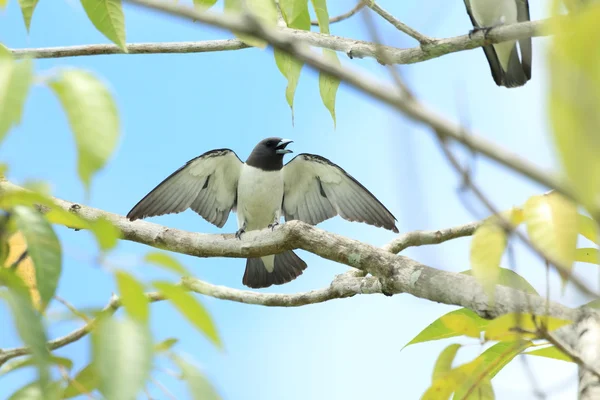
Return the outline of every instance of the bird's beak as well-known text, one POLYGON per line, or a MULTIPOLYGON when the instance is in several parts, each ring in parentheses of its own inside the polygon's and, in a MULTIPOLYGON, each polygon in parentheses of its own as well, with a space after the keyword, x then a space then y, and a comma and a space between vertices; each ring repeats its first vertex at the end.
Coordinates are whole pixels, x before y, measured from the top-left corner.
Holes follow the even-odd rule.
POLYGON ((285 148, 288 144, 292 143, 294 141, 287 139, 283 139, 277 144, 276 149, 276 154, 282 154, 293 153, 293 151, 285 148))

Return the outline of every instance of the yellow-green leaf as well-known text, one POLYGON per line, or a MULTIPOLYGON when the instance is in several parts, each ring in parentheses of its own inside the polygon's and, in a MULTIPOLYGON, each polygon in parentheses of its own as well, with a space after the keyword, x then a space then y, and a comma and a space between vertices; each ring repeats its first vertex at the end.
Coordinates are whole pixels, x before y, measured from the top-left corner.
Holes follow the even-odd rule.
POLYGON ((104 218, 101 217, 93 221, 90 221, 89 226, 97 241, 100 250, 105 251, 112 249, 116 246, 121 235, 120 230, 116 227, 111 222, 104 218))
POLYGON ((434 368, 432 376, 432 381, 442 377, 452 369, 452 364, 457 353, 461 346, 460 344, 451 344, 444 349, 439 355, 434 368))
POLYGON ((295 93, 303 65, 303 63, 287 53, 275 48, 274 53, 275 60, 278 68, 287 81, 286 94, 286 100, 292 112, 292 123, 294 119, 294 112, 293 105, 295 93))
POLYGON ((0 0, 0 8, 5 8, 7 4, 8 0, 0 0))
MULTIPOLYGON (((523 291, 530 294, 538 294, 531 284, 525 280, 522 276, 511 270, 506 268, 499 268, 499 275, 497 283, 499 285, 510 287, 519 290, 523 291)), ((461 274, 472 275, 472 270, 461 271, 461 274)))
POLYGON ((184 275, 186 276, 191 275, 187 269, 174 257, 166 253, 161 252, 151 251, 146 254, 144 261, 164 268, 172 271, 179 275, 184 275))
POLYGON ((22 233, 27 245, 28 253, 32 260, 35 268, 35 273, 36 283, 40 296, 43 305, 47 305, 54 295, 58 284, 62 268, 62 257, 61 246, 57 236, 51 226, 38 211, 24 206, 16 206, 13 210, 13 214, 19 231, 22 233))
POLYGON ((30 350, 38 371, 38 386, 42 391, 46 390, 50 384, 50 378, 49 367, 51 363, 51 358, 50 353, 46 345, 47 341, 47 337, 40 314, 35 311, 26 287, 22 281, 8 269, 0 268, 0 282, 3 282, 10 289, 6 291, 0 291, 0 298, 4 298, 10 308, 17 331, 20 337, 30 350))
POLYGON ((20 123, 25 102, 30 87, 33 80, 33 64, 31 60, 27 59, 20 62, 15 61, 8 50, 5 48, 0 53, 0 141, 4 138, 8 131, 14 126, 20 123))
MULTIPOLYGON (((261 39, 248 35, 233 31, 234 35, 247 45, 263 49, 267 46, 267 42, 261 39)), ((224 9, 226 13, 231 13, 238 14, 245 11, 242 7, 241 0, 224 0, 224 9)), ((250 2, 256 2, 259 6, 264 4, 269 0, 250 0, 250 2)), ((247 1, 246 6, 250 7, 247 1)), ((252 8, 256 9, 256 5, 252 8)))
POLYGON ((284 19, 288 27, 291 28, 305 30, 310 30, 311 23, 310 14, 308 8, 308 0, 279 0, 280 8, 284 19))
MULTIPOLYGON (((3 365, 0 369, 0 377, 8 373, 24 367, 32 366, 36 366, 36 359, 32 356, 24 358, 16 359, 3 365)), ((61 366, 69 370, 73 367, 73 362, 68 358, 51 355, 50 358, 50 362, 55 365, 61 366)))
POLYGON ((498 282, 500 273, 499 267, 507 242, 506 234, 503 228, 492 222, 484 222, 475 232, 471 242, 470 255, 470 259, 473 275, 476 279, 483 287, 490 299, 494 299, 495 286, 498 282))
POLYGON ((586 238, 591 241, 597 244, 600 244, 598 237, 598 227, 594 220, 587 216, 578 213, 578 221, 579 233, 586 238))
POLYGON ((116 148, 120 130, 119 125, 118 111, 115 102, 110 93, 103 83, 87 71, 68 69, 61 72, 50 82, 50 86, 58 97, 67 115, 71 128, 74 132, 78 153, 78 173, 86 189, 89 190, 92 176, 103 167, 116 148))
POLYGON ((62 399, 62 381, 50 382, 46 388, 41 388, 37 382, 32 382, 21 388, 11 395, 7 400, 55 400, 62 399))
POLYGON ((37 6, 38 0, 19 0, 19 4, 22 12, 23 17, 27 31, 29 32, 30 28, 31 19, 36 6, 37 6))
POLYGON ((596 52, 589 50, 596 47, 600 40, 600 27, 597 22, 600 18, 600 3, 588 6, 585 12, 573 13, 569 18, 554 22, 552 31, 557 33, 549 52, 550 82, 549 115, 551 119, 554 142, 567 177, 578 198, 589 211, 596 212, 600 209, 600 187, 595 183, 600 182, 600 142, 598 138, 600 126, 600 59, 596 52))
POLYGON ((596 248, 577 248, 576 251, 575 261, 596 264, 600 264, 600 251, 596 248))
POLYGON ((157 281, 153 283, 154 285, 186 318, 212 341, 217 347, 222 348, 222 344, 214 324, 210 315, 207 311, 197 299, 180 286, 175 285, 168 282, 157 281))
POLYGON ((448 313, 433 322, 424 329, 408 343, 403 348, 413 344, 454 337, 462 335, 462 332, 455 332, 443 323, 441 318, 459 315, 465 316, 473 320, 481 331, 489 322, 489 321, 480 317, 472 311, 466 308, 462 308, 448 313))
POLYGON ((459 386, 463 382, 473 373, 481 362, 480 358, 473 361, 462 365, 449 371, 433 381, 430 387, 429 387, 421 398, 421 400, 447 400, 449 397, 459 386))
POLYGON ((141 390, 149 375, 152 364, 152 340, 148 326, 132 318, 124 318, 120 320, 109 317, 100 319, 96 328, 92 333, 93 367, 99 378, 99 389, 105 398, 113 400, 130 400, 137 397, 137 393, 141 390))
POLYGON ((184 380, 186 381, 191 395, 191 399, 196 400, 220 400, 221 398, 217 392, 204 375, 192 364, 180 357, 174 355, 173 360, 180 369, 184 380))
MULTIPOLYGON (((337 91, 340 84, 340 80, 323 72, 319 72, 319 83, 320 95, 324 105, 329 111, 333 120, 335 128, 336 123, 335 104, 337 91)), ((335 51, 324 49, 323 54, 326 59, 339 66, 340 62, 335 51)))
POLYGON ((168 338, 154 345, 154 350, 156 353, 168 351, 176 344, 177 344, 178 340, 177 338, 168 338))
POLYGON ((88 17, 99 32, 118 46, 125 52, 127 52, 126 43, 125 20, 122 8, 122 0, 81 0, 81 3, 88 17))
POLYGON ((201 11, 204 11, 210 8, 215 4, 216 4, 217 0, 193 0, 193 5, 194 3, 195 8, 201 11))
MULTIPOLYGON (((525 313, 520 314, 514 313, 509 313, 494 319, 485 327, 485 340, 515 341, 524 338, 535 338, 536 334, 531 334, 521 331, 536 332, 536 325, 533 320, 531 314, 525 313)), ((538 326, 545 326, 548 331, 552 331, 561 327, 572 323, 571 321, 545 316, 536 316, 536 322, 538 326)))
POLYGON ((82 394, 91 393, 99 387, 100 379, 93 366, 93 364, 89 364, 79 371, 66 388, 62 398, 67 399, 76 397, 82 394))
POLYGON ((445 315, 440 318, 441 321, 447 328, 456 333, 476 338, 480 338, 480 328, 476 322, 471 317, 464 314, 454 314, 450 315, 445 315))
POLYGON ((576 205, 557 192, 530 197, 524 205, 524 213, 528 234, 532 242, 544 253, 567 269, 566 271, 561 270, 560 274, 564 283, 568 277, 575 259, 575 252, 578 234, 578 215, 576 205))
POLYGON ((543 348, 526 352, 523 354, 530 355, 539 356, 564 361, 571 362, 575 362, 572 358, 561 351, 554 346, 551 346, 543 348))
POLYGON ((491 381, 502 368, 524 350, 531 346, 533 342, 517 340, 497 343, 489 348, 476 358, 479 362, 477 368, 462 382, 458 386, 453 397, 454 400, 460 400, 465 399, 478 400, 493 399, 493 390, 491 386, 491 381))
POLYGON ((127 313, 133 318, 144 323, 147 323, 149 318, 149 302, 144 290, 144 286, 136 279, 131 275, 123 271, 117 271, 115 274, 118 289, 121 301, 127 313))

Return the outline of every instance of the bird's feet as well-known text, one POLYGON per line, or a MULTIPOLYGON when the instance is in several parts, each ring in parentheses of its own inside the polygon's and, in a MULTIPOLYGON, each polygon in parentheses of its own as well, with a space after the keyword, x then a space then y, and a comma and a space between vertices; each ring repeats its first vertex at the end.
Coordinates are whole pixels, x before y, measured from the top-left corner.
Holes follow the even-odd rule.
POLYGON ((268 225, 268 228, 271 228, 272 232, 275 228, 275 227, 279 225, 279 222, 276 221, 274 222, 273 223, 268 225))
POLYGON ((469 31, 469 39, 472 39, 472 36, 481 31, 483 31, 484 37, 485 38, 487 38, 487 36, 489 33, 495 26, 492 26, 488 27, 476 27, 469 31))
POLYGON ((235 238, 239 239, 240 241, 241 239, 241 237, 244 232, 245 234, 245 228, 240 228, 235 234, 235 238))

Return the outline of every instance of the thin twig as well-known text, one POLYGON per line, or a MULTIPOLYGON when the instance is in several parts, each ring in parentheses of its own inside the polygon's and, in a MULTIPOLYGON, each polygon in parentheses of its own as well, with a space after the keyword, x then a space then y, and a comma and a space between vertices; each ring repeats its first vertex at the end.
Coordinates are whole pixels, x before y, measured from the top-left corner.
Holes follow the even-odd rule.
POLYGON ((59 370, 64 380, 70 385, 71 385, 78 390, 80 394, 84 395, 88 398, 94 400, 95 398, 93 394, 84 386, 76 380, 71 378, 68 373, 68 372, 63 366, 59 366, 59 370))
POLYGON ((436 39, 427 36, 420 33, 407 25, 403 23, 388 12, 382 8, 374 1, 367 1, 367 6, 372 10, 383 18, 391 24, 397 29, 405 33, 415 39, 419 42, 421 46, 430 45, 436 43, 436 39))
POLYGON ((167 387, 164 386, 161 382, 154 378, 155 377, 150 376, 150 379, 152 383, 160 389, 163 393, 167 397, 171 400, 177 400, 177 398, 169 391, 167 387))
POLYGON ((59 302, 65 306, 74 315, 80 318, 86 322, 90 322, 90 318, 86 315, 78 310, 75 306, 70 303, 63 298, 55 294, 54 298, 59 302))
MULTIPOLYGON (((350 18, 364 8, 366 4, 362 1, 359 1, 354 8, 353 8, 347 12, 331 18, 329 19, 329 23, 331 24, 343 21, 350 18)), ((318 20, 312 20, 311 23, 312 26, 319 26, 319 24, 318 20)))

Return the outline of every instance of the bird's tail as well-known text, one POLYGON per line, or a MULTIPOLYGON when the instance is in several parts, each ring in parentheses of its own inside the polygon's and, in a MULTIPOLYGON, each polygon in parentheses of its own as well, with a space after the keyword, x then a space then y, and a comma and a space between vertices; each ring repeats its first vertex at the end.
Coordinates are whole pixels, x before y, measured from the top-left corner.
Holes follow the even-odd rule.
POLYGON ((528 77, 526 75, 522 64, 519 58, 516 43, 511 53, 507 70, 504 74, 504 84, 507 88, 511 88, 523 86, 528 81, 528 77))
POLYGON ((292 251, 287 251, 274 255, 274 267, 272 272, 268 271, 261 258, 248 258, 245 271, 243 278, 243 284, 251 288, 264 288, 273 285, 280 285, 291 281, 295 279, 303 273, 307 266, 305 262, 301 259, 292 251))

